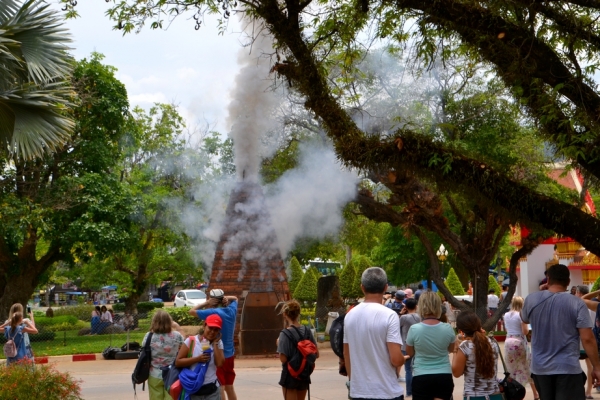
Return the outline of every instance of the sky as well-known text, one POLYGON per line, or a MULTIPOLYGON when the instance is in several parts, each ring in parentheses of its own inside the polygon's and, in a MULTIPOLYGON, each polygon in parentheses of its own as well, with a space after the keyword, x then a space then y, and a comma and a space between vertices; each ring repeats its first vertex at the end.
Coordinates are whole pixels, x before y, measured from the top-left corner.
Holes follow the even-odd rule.
MULTIPOLYGON (((225 136, 229 129, 226 125, 227 111, 234 79, 239 69, 237 57, 243 38, 237 17, 231 16, 228 31, 223 35, 218 34, 216 17, 208 16, 198 31, 194 29, 195 23, 191 14, 179 16, 166 30, 152 30, 147 26, 139 34, 131 33, 123 36, 121 31, 113 30, 113 23, 104 14, 111 4, 101 0, 79 0, 76 9, 81 17, 65 21, 72 36, 72 53, 77 60, 88 57, 94 51, 105 55, 104 63, 118 68, 117 78, 126 85, 131 107, 138 105, 147 109, 156 102, 173 103, 179 106, 180 114, 186 119, 188 127, 209 125, 225 136)), ((49 0, 58 9, 58 0, 49 0)))

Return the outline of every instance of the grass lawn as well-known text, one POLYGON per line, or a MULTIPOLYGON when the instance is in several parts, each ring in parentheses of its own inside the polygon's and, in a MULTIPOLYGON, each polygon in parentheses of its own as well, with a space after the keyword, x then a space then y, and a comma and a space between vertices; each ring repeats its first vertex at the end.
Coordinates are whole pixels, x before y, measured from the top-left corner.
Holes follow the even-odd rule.
MULTIPOLYGON (((88 336, 78 336, 78 330, 70 330, 72 331, 57 332, 54 340, 31 343, 33 350, 35 356, 52 356, 78 354, 101 353, 107 346, 120 347, 127 342, 127 334, 111 334, 88 336)), ((141 344, 142 340, 149 329, 150 323, 150 319, 141 319, 139 322, 139 330, 131 331, 128 338, 131 342, 136 341, 141 344)), ((5 358, 3 354, 0 351, 0 358, 5 358)))

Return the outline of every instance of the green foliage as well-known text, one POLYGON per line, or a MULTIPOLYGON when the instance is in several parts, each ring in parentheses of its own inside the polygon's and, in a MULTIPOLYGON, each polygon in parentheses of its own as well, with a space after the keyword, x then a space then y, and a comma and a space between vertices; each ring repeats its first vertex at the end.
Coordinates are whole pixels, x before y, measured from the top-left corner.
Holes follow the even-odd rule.
POLYGON ((305 272, 296 289, 293 294, 293 298, 299 300, 299 301, 316 302, 317 298, 317 278, 315 273, 310 271, 305 272))
POLYGON ((163 310, 170 314, 171 318, 177 323, 182 326, 202 325, 202 321, 198 318, 190 315, 189 313, 190 307, 174 307, 172 308, 166 308, 163 310))
POLYGON ((50 325, 46 327, 47 331, 52 332, 58 332, 76 330, 89 327, 89 322, 86 322, 79 320, 75 322, 77 323, 67 322, 50 325))
POLYGON ((289 268, 290 272, 290 276, 288 278, 288 282, 290 293, 294 293, 297 287, 303 276, 303 271, 301 266, 296 257, 292 257, 289 268))
POLYGON ((489 275, 489 282, 488 291, 490 290, 494 290, 495 295, 499 297, 501 297, 500 296, 502 292, 501 288, 496 279, 493 275, 489 275))
MULTIPOLYGON (((84 321, 91 321, 91 314, 95 307, 94 305, 80 305, 76 306, 72 306, 64 307, 53 309, 54 317, 57 317, 65 315, 74 316, 79 320, 84 321)), ((38 317, 36 315, 36 322, 38 321, 38 317)), ((42 314, 45 315, 45 313, 42 314)))
POLYGON ((354 256, 350 263, 354 265, 355 273, 352 285, 351 298, 358 298, 363 297, 363 293, 361 287, 361 281, 362 273, 368 268, 372 266, 372 262, 367 256, 358 255, 354 256))
POLYGON ((353 298, 354 292, 353 288, 354 280, 356 274, 356 270, 354 264, 350 262, 340 270, 339 275, 340 286, 341 296, 346 299, 353 298))
POLYGON ((594 283, 591 289, 592 292, 600 289, 600 277, 598 277, 594 283))
MULTIPOLYGON (((137 309, 138 313, 147 313, 157 308, 164 308, 164 302, 137 302, 137 309)), ((112 309, 116 312, 124 312, 126 307, 126 303, 117 303, 112 305, 112 309)))
POLYGON ((78 317, 71 315, 66 315, 56 316, 52 317, 40 317, 35 319, 36 327, 45 326, 49 327, 59 325, 70 325, 74 326, 78 324, 78 317))
POLYGON ((465 293, 464 289, 456 273, 453 268, 450 268, 446 279, 445 284, 449 291, 455 296, 464 295, 465 293))
POLYGON ((419 281, 427 277, 427 272, 429 265, 427 254, 425 248, 417 237, 413 235, 408 237, 402 227, 393 227, 388 224, 381 224, 386 225, 385 229, 385 233, 381 241, 373 250, 371 254, 374 263, 383 267, 387 274, 389 281, 397 285, 404 285, 419 281))
POLYGON ((16 363, 9 366, 4 365, 0 365, 0 399, 32 399, 57 400, 82 400, 80 384, 68 373, 63 373, 56 370, 50 365, 38 365, 33 369, 30 364, 24 363, 16 363))

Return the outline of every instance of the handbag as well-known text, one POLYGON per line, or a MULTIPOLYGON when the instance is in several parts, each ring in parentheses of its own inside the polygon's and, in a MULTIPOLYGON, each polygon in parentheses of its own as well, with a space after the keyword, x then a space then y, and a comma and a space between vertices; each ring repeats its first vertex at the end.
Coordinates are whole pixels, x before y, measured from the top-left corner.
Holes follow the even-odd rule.
POLYGON ((499 382, 499 389, 503 396, 507 400, 523 400, 526 394, 526 390, 524 386, 517 381, 510 377, 510 374, 507 370, 505 362, 501 351, 498 343, 493 336, 489 336, 495 343, 498 349, 498 353, 502 362, 503 367, 505 376, 503 380, 499 382))
MULTIPOLYGON (((179 397, 183 388, 179 379, 179 374, 183 368, 179 368, 175 366, 175 361, 170 365, 165 367, 161 367, 163 382, 165 390, 170 394, 173 400, 177 400, 179 397)), ((190 346, 188 353, 188 358, 192 356, 196 340, 195 339, 191 341, 190 346)))

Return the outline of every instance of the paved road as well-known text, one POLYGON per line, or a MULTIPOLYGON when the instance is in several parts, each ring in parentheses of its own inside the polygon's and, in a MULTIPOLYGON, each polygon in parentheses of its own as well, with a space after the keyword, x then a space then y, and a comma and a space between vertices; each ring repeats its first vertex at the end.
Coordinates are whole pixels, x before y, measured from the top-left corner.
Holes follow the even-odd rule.
MULTIPOLYGON (((114 361, 110 359, 84 362, 60 362, 53 364, 61 371, 68 371, 76 378, 82 380, 82 397, 86 400, 133 400, 133 389, 130 378, 135 364, 135 360, 114 361)), ((239 400, 280 400, 282 396, 281 389, 278 383, 281 367, 277 358, 236 359, 236 368, 237 376, 235 384, 239 400)), ((312 374, 311 399, 318 400, 347 400, 347 391, 345 385, 345 378, 338 374, 338 360, 330 349, 321 349, 321 356, 317 362, 317 370, 312 374)), ((462 399, 463 378, 455 379, 455 386, 454 399, 462 399)), ((142 393, 141 386, 137 386, 138 399, 148 399, 147 391, 142 393)), ((529 389, 525 400, 532 400, 533 397, 529 389)), ((596 398, 600 399, 600 395, 594 394, 596 398)))

